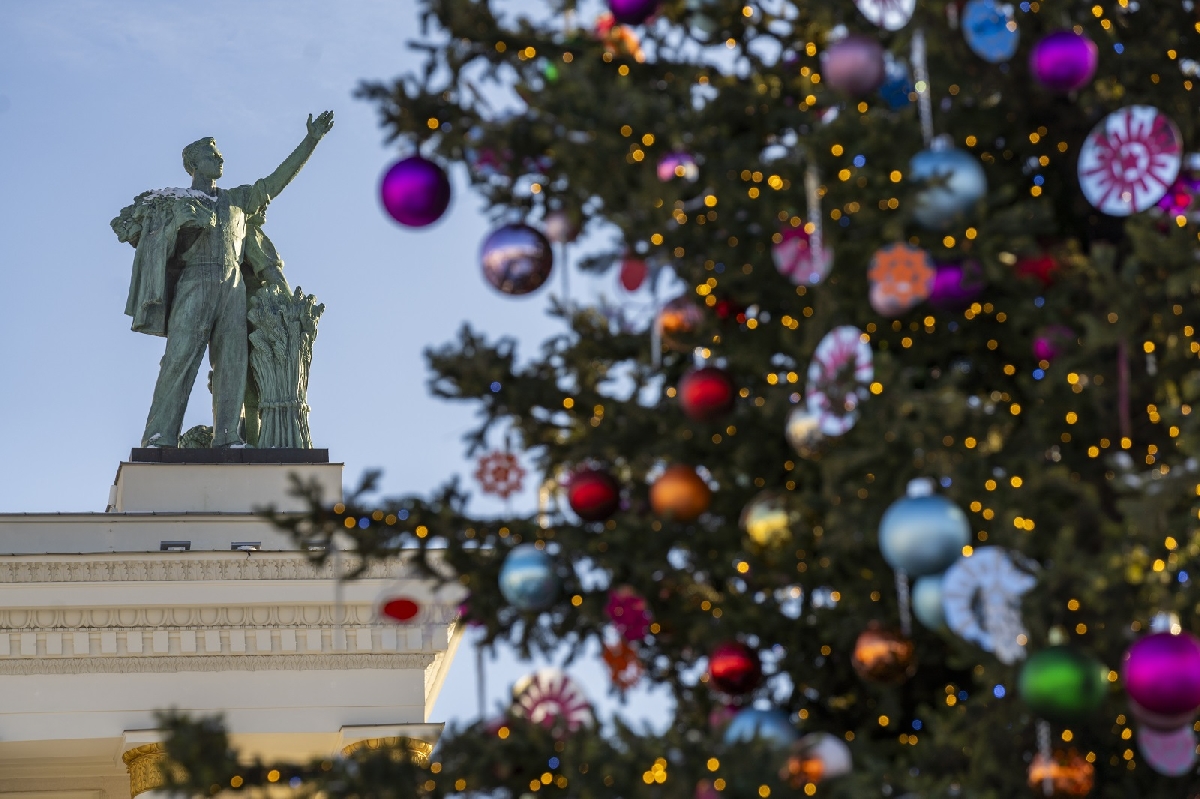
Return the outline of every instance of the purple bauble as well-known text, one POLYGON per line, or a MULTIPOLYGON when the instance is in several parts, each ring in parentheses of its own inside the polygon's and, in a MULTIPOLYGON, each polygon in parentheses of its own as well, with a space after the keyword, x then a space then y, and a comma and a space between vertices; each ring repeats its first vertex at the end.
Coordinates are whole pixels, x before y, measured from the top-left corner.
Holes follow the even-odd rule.
POLYGON ((658 10, 659 0, 607 0, 610 10, 616 22, 628 25, 638 25, 644 22, 658 10))
POLYGON ((1081 88, 1091 81, 1098 65, 1098 48, 1092 40, 1071 30, 1063 30, 1047 35, 1036 44, 1030 54, 1030 68, 1037 80, 1049 90, 1064 93, 1074 91, 1081 88))
POLYGON ((1074 331, 1063 325, 1050 325, 1037 334, 1033 343, 1032 350, 1034 357, 1041 361, 1051 362, 1063 354, 1075 337, 1074 331))
POLYGON ((1130 700, 1150 713, 1166 717, 1191 716, 1200 706, 1200 640, 1186 631, 1178 633, 1158 632, 1146 636, 1134 643, 1126 653, 1123 666, 1123 680, 1130 700))
POLYGON ((956 310, 968 305, 980 295, 984 287, 981 269, 975 261, 961 264, 937 264, 933 285, 928 300, 932 306, 941 310, 956 310))
POLYGON ((853 96, 862 96, 872 93, 882 86, 886 77, 886 67, 883 49, 877 39, 859 34, 852 34, 830 45, 823 54, 822 74, 825 82, 837 91, 853 96))
POLYGON ((419 156, 412 156, 396 162, 385 173, 380 184, 381 201, 389 215, 402 225, 413 227, 425 227, 438 220, 444 213, 450 201, 451 187, 447 176, 443 169, 433 162, 419 156))
POLYGON ((527 225, 518 223, 505 225, 492 232, 482 244, 480 255, 481 266, 485 277, 489 284, 502 293, 514 296, 525 295, 541 287, 550 275, 553 264, 553 257, 550 243, 541 232, 527 225))

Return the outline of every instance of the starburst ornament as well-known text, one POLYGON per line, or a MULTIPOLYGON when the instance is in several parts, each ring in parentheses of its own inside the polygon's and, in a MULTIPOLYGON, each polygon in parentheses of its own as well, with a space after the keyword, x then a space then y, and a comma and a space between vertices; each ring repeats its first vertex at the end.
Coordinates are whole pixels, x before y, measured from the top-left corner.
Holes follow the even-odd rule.
POLYGON ((1175 183, 1181 168, 1183 151, 1181 134, 1174 122, 1155 108, 1148 106, 1130 106, 1111 113, 1094 128, 1083 144, 1078 164, 1079 184, 1086 198, 1097 210, 1112 216, 1126 216, 1147 210, 1159 202, 1175 183))

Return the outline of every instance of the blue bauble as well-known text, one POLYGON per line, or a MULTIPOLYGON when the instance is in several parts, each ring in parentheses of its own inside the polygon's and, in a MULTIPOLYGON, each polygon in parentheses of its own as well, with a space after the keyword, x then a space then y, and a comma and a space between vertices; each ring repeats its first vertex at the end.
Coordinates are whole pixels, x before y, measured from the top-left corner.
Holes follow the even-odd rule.
POLYGON ((948 147, 920 151, 914 156, 910 164, 910 180, 928 184, 916 194, 913 215, 917 222, 929 229, 943 230, 961 220, 987 193, 987 182, 983 168, 977 159, 965 151, 948 147))
POLYGON ((879 526, 879 545, 884 558, 893 569, 904 572, 913 577, 940 573, 961 557, 963 547, 970 542, 970 527, 965 513, 950 500, 933 494, 931 481, 915 480, 910 483, 907 496, 893 503, 884 514, 879 526))
POLYGON ((980 58, 992 63, 1000 63, 1010 60, 1017 52, 1019 41, 1019 32, 1013 19, 992 0, 969 0, 963 9, 961 26, 968 45, 980 58))
POLYGON ((512 549, 506 557, 499 576, 499 586, 502 594, 511 605, 522 611, 535 611, 545 609, 554 603, 559 593, 559 583, 551 556, 531 544, 522 544, 512 549))
POLYGON ((910 94, 915 90, 906 64, 903 60, 892 58, 889 53, 885 58, 885 80, 880 89, 880 96, 891 110, 898 110, 906 107, 911 104, 910 94))
POLYGON ((916 580, 911 589, 911 603, 912 613, 922 625, 931 630, 939 632, 946 629, 945 616, 943 606, 943 574, 923 576, 916 580))
POLYGON ((785 713, 777 709, 763 710, 748 706, 737 713, 727 727, 724 736, 725 744, 746 743, 756 738, 768 744, 774 749, 785 750, 798 739, 798 734, 785 713))

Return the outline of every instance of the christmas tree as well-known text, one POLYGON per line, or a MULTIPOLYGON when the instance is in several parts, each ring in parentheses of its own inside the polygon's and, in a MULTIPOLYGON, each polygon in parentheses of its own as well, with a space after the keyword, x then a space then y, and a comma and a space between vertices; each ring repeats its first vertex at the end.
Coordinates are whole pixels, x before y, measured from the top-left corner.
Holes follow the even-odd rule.
POLYGON ((177 783, 196 790, 287 781, 338 795, 681 797, 812 795, 838 797, 1184 796, 1197 789, 1195 718, 1200 698, 1200 620, 1190 562, 1200 554, 1196 355, 1197 237, 1194 79, 1200 68, 1200 14, 1187 2, 1058 2, 610 0, 607 8, 550 0, 536 8, 479 0, 425 0, 427 70, 360 89, 407 151, 383 185, 385 205, 402 224, 427 225, 447 207, 446 166, 460 164, 498 222, 482 253, 484 276, 504 295, 532 293, 552 275, 551 246, 583 230, 598 247, 574 269, 620 269, 626 285, 668 286, 671 272, 687 287, 679 298, 654 294, 654 317, 641 326, 611 305, 557 304, 568 330, 520 366, 511 341, 465 327, 458 341, 428 353, 435 395, 478 405, 483 420, 467 441, 472 454, 506 438, 535 462, 545 495, 540 512, 474 519, 457 484, 435 497, 372 501, 368 492, 281 522, 306 541, 349 530, 364 558, 393 557, 401 548, 468 592, 463 620, 528 653, 602 640, 616 690, 640 679, 669 685, 677 710, 662 734, 595 725, 572 688, 543 673, 522 686, 509 714, 447 733, 428 764, 380 751, 308 766, 238 765, 215 726, 168 716, 177 783))

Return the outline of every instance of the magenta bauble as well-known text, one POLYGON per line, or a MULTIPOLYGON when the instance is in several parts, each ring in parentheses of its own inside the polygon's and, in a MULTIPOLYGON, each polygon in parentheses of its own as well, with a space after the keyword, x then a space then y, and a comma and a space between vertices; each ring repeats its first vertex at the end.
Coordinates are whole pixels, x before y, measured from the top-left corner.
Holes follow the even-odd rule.
POLYGON ((867 36, 852 34, 830 45, 823 53, 822 79, 835 90, 851 96, 859 97, 872 93, 882 86, 886 76, 886 68, 883 49, 878 40, 867 36))
POLYGON ((385 209, 391 217, 401 224, 410 227, 425 227, 438 220, 447 209, 451 195, 451 187, 446 174, 437 164, 419 156, 413 156, 396 162, 385 172, 380 184, 380 198, 385 209))
POLYGON ((574 512, 585 521, 601 521, 609 518, 619 508, 620 496, 620 488, 618 483, 608 472, 599 469, 585 468, 575 472, 571 477, 566 490, 568 502, 574 512))
POLYGON ((984 287, 982 270, 976 262, 967 262, 962 264, 936 264, 933 284, 928 299, 929 304, 941 310, 958 310, 968 305, 980 295, 984 287))
POLYGON ((1030 54, 1030 70, 1041 84, 1052 91, 1064 93, 1078 90, 1091 81, 1098 65, 1098 50, 1096 44, 1085 36, 1069 30, 1064 30, 1047 35, 1036 44, 1030 54))
POLYGON ((1200 706, 1200 640, 1186 631, 1178 633, 1156 632, 1141 638, 1130 647, 1125 656, 1122 672, 1123 681, 1130 700, 1150 713, 1169 718, 1193 714, 1200 706))
POLYGON ((701 422, 709 422, 714 421, 726 415, 733 409, 737 390, 727 372, 715 367, 705 367, 693 371, 684 376, 680 383, 678 393, 682 409, 689 418, 701 422))
POLYGON ((1034 339, 1032 350, 1034 357, 1041 361, 1052 362, 1066 352, 1075 339, 1074 332, 1065 326, 1061 325, 1050 325, 1039 332, 1034 339))
POLYGON ((608 0, 609 8, 616 22, 628 25, 637 25, 643 23, 657 11, 659 4, 659 0, 608 0))

